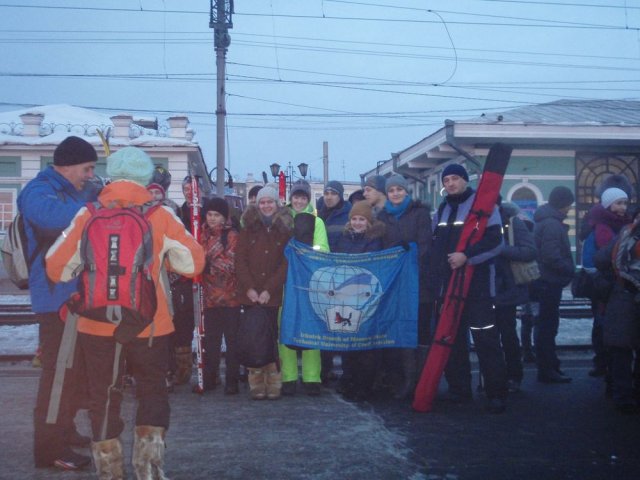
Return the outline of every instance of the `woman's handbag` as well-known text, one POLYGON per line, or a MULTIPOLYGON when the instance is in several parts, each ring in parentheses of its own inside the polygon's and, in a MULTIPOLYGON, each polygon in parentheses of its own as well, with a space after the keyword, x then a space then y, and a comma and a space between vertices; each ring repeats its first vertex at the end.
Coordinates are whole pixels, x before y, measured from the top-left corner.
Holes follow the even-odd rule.
MULTIPOLYGON (((528 284, 536 280, 541 276, 538 264, 536 260, 533 260, 528 262, 510 261, 510 266, 514 277, 515 285, 521 285, 528 284)), ((509 221, 509 246, 515 246, 513 223, 513 217, 509 221)))
POLYGON ((243 306, 240 311, 238 331, 237 334, 237 351, 239 363, 249 368, 260 368, 277 360, 277 325, 272 321, 264 308, 260 306, 243 306))

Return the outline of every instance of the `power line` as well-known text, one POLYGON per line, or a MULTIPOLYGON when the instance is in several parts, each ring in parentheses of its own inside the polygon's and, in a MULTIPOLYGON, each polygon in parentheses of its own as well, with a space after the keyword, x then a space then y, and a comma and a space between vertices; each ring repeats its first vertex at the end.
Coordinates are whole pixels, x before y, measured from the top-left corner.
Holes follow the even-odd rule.
MULTIPOLYGON (((548 24, 549 20, 533 20, 547 23, 515 23, 499 22, 501 23, 460 21, 448 20, 448 24, 487 26, 498 27, 556 28, 581 29, 624 30, 640 31, 640 28, 624 26, 589 24, 582 25, 565 22, 558 24, 548 24)), ((325 21, 329 20, 344 21, 360 21, 390 23, 440 24, 440 20, 395 19, 371 17, 345 17, 325 15, 307 15, 246 13, 236 11, 235 16, 271 17, 319 20, 325 21)), ((147 13, 196 14, 200 15, 209 12, 186 10, 169 10, 121 8, 85 7, 69 6, 0 4, 0 7, 9 8, 27 8, 59 10, 98 11, 147 13)), ((481 14, 473 15, 487 16, 481 14)))

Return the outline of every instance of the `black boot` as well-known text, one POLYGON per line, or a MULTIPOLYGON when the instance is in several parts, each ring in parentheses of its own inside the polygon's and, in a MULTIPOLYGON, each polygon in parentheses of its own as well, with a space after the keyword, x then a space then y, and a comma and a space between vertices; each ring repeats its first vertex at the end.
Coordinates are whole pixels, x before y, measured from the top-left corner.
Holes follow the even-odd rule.
POLYGON ((400 386, 394 394, 394 398, 398 400, 406 399, 412 397, 415 391, 416 379, 416 349, 402 349, 401 354, 401 363, 403 378, 403 380, 400 386))

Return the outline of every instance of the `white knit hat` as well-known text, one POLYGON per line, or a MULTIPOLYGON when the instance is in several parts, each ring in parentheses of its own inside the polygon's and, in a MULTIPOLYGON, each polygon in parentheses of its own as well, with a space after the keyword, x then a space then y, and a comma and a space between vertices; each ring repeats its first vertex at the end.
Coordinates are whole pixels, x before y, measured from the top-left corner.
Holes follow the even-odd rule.
POLYGON ((601 203, 604 208, 608 208, 610 206, 616 201, 622 199, 628 199, 628 195, 622 190, 614 187, 615 188, 609 188, 605 190, 602 194, 601 199, 601 203))
POLYGON ((261 188, 256 197, 256 203, 259 203, 260 199, 267 197, 267 198, 271 198, 275 201, 278 206, 280 205, 280 201, 279 197, 278 192, 274 187, 269 184, 261 188))

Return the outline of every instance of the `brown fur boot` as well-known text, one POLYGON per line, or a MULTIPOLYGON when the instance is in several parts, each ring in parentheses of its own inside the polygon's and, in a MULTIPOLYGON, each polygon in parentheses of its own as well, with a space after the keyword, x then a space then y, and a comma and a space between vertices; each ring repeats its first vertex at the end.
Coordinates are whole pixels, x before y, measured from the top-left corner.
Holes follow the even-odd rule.
POLYGON ((257 400, 262 400, 266 398, 267 394, 266 389, 265 378, 266 368, 259 369, 249 368, 248 371, 248 379, 250 390, 250 395, 252 399, 257 400))
POLYGON ((92 454, 96 470, 99 480, 120 480, 124 479, 124 471, 123 450, 121 441, 117 438, 96 442, 92 442, 91 446, 92 454))
POLYGON ((176 365, 176 369, 174 381, 174 385, 181 385, 189 383, 191 379, 192 373, 193 359, 191 347, 185 346, 187 347, 175 347, 174 352, 176 365))
POLYGON ((140 480, 169 480, 165 476, 163 470, 165 447, 164 437, 166 430, 162 427, 144 425, 144 426, 135 426, 133 453, 132 461, 137 479, 140 480))
POLYGON ((279 399, 281 395, 282 381, 282 377, 281 373, 278 369, 276 363, 270 363, 264 368, 266 371, 266 392, 268 400, 274 400, 279 399))

